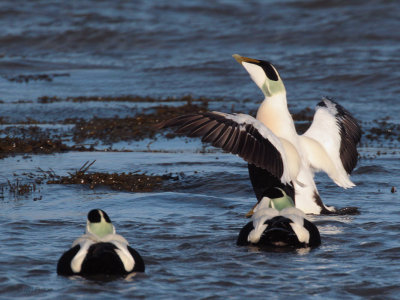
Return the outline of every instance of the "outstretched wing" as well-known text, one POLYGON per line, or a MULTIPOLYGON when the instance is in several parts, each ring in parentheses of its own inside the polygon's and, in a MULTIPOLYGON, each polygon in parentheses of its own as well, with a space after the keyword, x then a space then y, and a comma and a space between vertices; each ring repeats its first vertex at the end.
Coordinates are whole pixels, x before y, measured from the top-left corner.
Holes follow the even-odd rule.
POLYGON ((280 140, 262 123, 249 115, 243 114, 228 114, 214 111, 204 113, 192 114, 180 116, 162 123, 159 128, 171 127, 178 126, 177 133, 183 133, 190 137, 202 137, 202 142, 208 142, 215 146, 233 154, 236 154, 249 163, 266 170, 286 184, 291 181, 287 164, 288 164, 283 146, 280 140))
POLYGON ((324 98, 317 106, 313 121, 310 127, 302 136, 302 140, 303 146, 308 147, 307 152, 310 163, 316 169, 322 169, 339 185, 345 188, 355 186, 349 179, 349 175, 357 163, 358 153, 356 147, 361 137, 361 129, 355 118, 339 104, 327 98, 324 98), (315 151, 317 143, 322 147, 322 151, 315 151), (316 156, 316 152, 320 154, 316 156))

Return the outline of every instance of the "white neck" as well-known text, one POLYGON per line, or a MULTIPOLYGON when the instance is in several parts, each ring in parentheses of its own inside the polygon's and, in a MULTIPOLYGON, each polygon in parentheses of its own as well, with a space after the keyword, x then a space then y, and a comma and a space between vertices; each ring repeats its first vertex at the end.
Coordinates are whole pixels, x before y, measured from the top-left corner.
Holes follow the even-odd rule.
POLYGON ((287 107, 286 92, 282 92, 272 96, 266 97, 258 109, 256 118, 269 128, 277 137, 284 138, 291 140, 297 135, 292 118, 289 112, 287 107))

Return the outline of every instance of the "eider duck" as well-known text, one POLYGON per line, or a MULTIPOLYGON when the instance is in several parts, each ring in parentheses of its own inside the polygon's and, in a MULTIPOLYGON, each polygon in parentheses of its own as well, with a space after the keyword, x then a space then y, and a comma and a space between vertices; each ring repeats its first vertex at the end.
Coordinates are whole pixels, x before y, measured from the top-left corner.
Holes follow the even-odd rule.
POLYGON ((253 80, 263 93, 265 97, 258 110, 256 118, 243 113, 231 114, 216 111, 184 115, 166 121, 160 124, 160 128, 178 126, 177 132, 186 134, 190 137, 202 137, 202 142, 209 142, 214 146, 239 156, 248 162, 249 174, 257 199, 260 200, 264 191, 271 187, 280 187, 293 198, 296 207, 306 213, 315 214, 346 213, 356 212, 356 208, 346 208, 339 210, 324 205, 319 195, 314 179, 314 172, 323 171, 338 185, 344 188, 352 188, 354 184, 349 177, 357 162, 358 154, 356 147, 360 140, 361 134, 361 129, 355 118, 339 104, 327 98, 323 98, 321 102, 317 104, 312 124, 305 133, 301 135, 297 134, 293 120, 287 106, 286 90, 280 75, 272 64, 266 61, 243 57, 235 53, 234 58, 247 70, 253 80))
POLYGON ((316 226, 305 218, 305 213, 294 207, 294 201, 281 188, 271 188, 266 190, 261 201, 246 215, 252 217, 252 221, 243 227, 240 232, 237 241, 237 246, 246 246, 253 245, 265 250, 284 249, 311 248, 319 246, 321 243, 320 235, 316 226))
POLYGON ((133 272, 144 272, 145 268, 144 261, 137 251, 131 248, 125 238, 117 234, 113 225, 108 215, 103 210, 95 209, 89 212, 87 218, 86 233, 74 241, 71 248, 62 255, 58 262, 57 269, 57 273, 64 276, 77 275, 85 276, 102 275, 127 275, 133 272))

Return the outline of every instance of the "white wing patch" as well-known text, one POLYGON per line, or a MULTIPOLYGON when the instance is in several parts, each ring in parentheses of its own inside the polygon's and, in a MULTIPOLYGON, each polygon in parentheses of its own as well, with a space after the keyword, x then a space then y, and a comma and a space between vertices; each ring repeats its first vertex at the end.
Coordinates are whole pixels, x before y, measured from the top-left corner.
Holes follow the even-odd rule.
POLYGON ((297 237, 300 242, 308 244, 309 243, 310 235, 309 231, 304 227, 304 222, 305 216, 304 212, 294 207, 289 207, 282 210, 281 215, 293 221, 290 224, 297 237))
POLYGON ((299 225, 299 224, 295 222, 296 223, 290 223, 291 226, 297 237, 300 242, 308 244, 309 243, 310 235, 309 231, 306 229, 305 229, 303 225, 299 225))
POLYGON ((132 256, 128 250, 126 245, 121 245, 117 242, 116 242, 113 244, 119 248, 115 250, 120 258, 124 266, 126 272, 128 272, 132 271, 135 265, 135 262, 132 256))
POLYGON ((126 272, 129 272, 133 270, 135 263, 135 262, 132 256, 127 247, 129 244, 126 239, 122 236, 117 234, 109 234, 102 239, 103 242, 109 242, 115 245, 118 249, 115 250, 118 255, 123 263, 126 272))
POLYGON ((349 188, 355 186, 343 166, 340 156, 340 149, 341 141, 340 128, 337 120, 335 116, 337 110, 335 106, 331 101, 324 99, 325 106, 317 106, 313 121, 309 129, 300 137, 300 141, 306 155, 312 167, 316 172, 322 170, 327 173, 330 178, 338 185, 344 188, 349 188))
POLYGON ((76 255, 74 257, 71 262, 71 268, 74 273, 79 273, 81 270, 82 264, 87 254, 88 250, 92 244, 94 244, 95 243, 91 240, 87 240, 87 241, 80 243, 80 249, 76 255))

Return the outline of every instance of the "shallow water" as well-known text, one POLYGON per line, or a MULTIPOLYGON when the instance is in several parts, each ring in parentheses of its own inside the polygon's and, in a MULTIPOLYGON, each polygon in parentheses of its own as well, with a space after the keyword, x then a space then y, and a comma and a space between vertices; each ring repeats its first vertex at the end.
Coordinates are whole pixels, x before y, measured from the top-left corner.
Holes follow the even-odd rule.
MULTIPOLYGON (((240 228, 248 222, 243 216, 255 202, 244 161, 234 156, 217 151, 205 152, 198 140, 158 140, 151 144, 151 150, 169 150, 165 152, 148 152, 149 140, 117 143, 113 148, 133 150, 133 152, 71 152, 48 155, 21 155, 0 159, 1 183, 6 187, 7 179, 26 178, 26 174, 51 169, 60 175, 75 171, 87 161, 97 160, 90 171, 113 172, 145 171, 150 174, 185 173, 180 186, 149 193, 131 193, 69 185, 38 185, 37 190, 20 197, 4 191, 0 195, 0 246, 0 297, 73 298, 102 297, 173 298, 287 298, 396 298, 400 291, 399 192, 391 193, 392 186, 400 188, 400 154, 398 140, 371 141, 364 137, 360 149, 361 159, 351 177, 358 187, 348 190, 339 189, 323 174, 316 176, 323 203, 339 207, 358 206, 362 214, 354 216, 309 216, 321 231, 322 245, 315 250, 291 253, 267 253, 234 245, 240 228), (57 259, 83 231, 87 212, 93 208, 102 208, 109 214, 117 229, 141 253, 146 263, 146 272, 131 279, 102 282, 56 276, 57 259)), ((388 123, 399 124, 400 107, 398 103, 400 71, 399 64, 400 36, 397 31, 400 6, 394 1, 300 1, 242 2, 228 1, 156 2, 83 1, 62 4, 50 1, 21 2, 3 1, 0 6, 0 109, 1 115, 14 124, 24 121, 29 117, 45 122, 56 123, 68 117, 80 118, 126 116, 154 103, 92 102, 75 103, 67 101, 45 104, 38 103, 37 98, 43 96, 134 95, 160 97, 188 95, 227 98, 226 102, 211 102, 212 109, 226 110, 232 107, 241 112, 254 111, 261 100, 261 94, 243 69, 230 57, 234 53, 272 61, 277 67, 286 85, 290 110, 295 111, 315 106, 322 95, 331 96, 361 120, 364 133, 374 125, 374 120, 389 117, 388 123), (66 73, 70 75, 54 77, 52 81, 31 81, 23 83, 6 80, 19 75, 66 73)))

